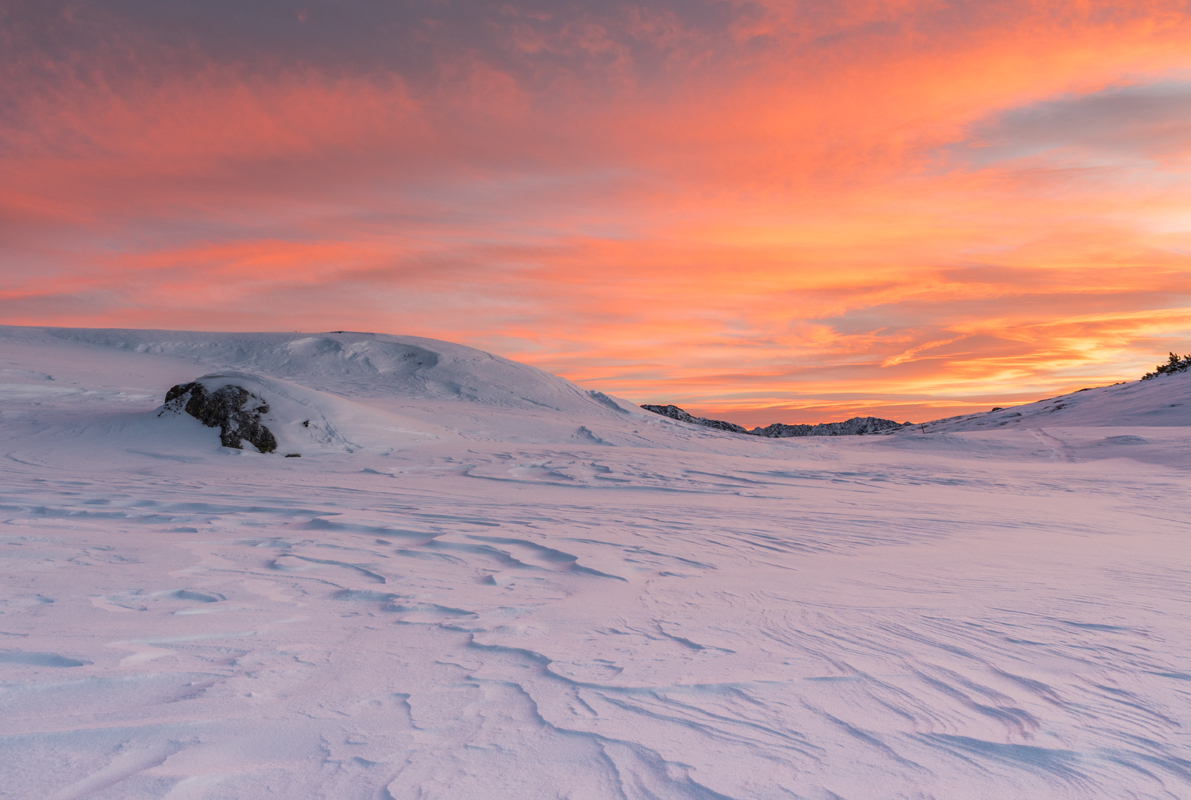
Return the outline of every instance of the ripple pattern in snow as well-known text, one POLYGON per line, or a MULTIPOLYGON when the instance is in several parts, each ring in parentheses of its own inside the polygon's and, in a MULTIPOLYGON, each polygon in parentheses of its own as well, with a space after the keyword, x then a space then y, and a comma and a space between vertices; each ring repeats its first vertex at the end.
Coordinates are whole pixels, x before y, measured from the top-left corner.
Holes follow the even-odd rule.
POLYGON ((173 351, 123 333, 4 330, 0 342, 0 575, 0 796, 72 798, 990 798, 1174 798, 1191 796, 1191 550, 1187 549, 1191 427, 1098 419, 1077 425, 794 440, 741 438, 646 417, 552 379, 533 391, 451 398, 392 371, 392 391, 318 367, 323 345, 302 344, 280 362, 284 341, 170 333, 173 351), (222 369, 272 395, 279 426, 315 409, 341 436, 293 459, 221 448, 213 430, 154 416, 169 385, 222 369))

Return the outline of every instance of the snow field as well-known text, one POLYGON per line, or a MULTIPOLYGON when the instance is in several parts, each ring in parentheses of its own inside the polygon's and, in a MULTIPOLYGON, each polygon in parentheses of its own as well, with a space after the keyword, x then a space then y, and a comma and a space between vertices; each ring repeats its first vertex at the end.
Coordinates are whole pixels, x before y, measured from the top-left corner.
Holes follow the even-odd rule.
MULTIPOLYGON (((185 798, 1175 798, 1191 796, 1191 550, 1187 547, 1191 430, 1185 424, 1010 426, 994 431, 769 441, 685 426, 585 392, 554 377, 454 345, 395 337, 33 330, 0 328, 0 798, 185 798), (305 449, 299 460, 219 448, 217 434, 192 420, 154 416, 168 386, 223 370, 247 373, 268 394, 280 427, 316 411, 341 438, 290 442, 305 449)), ((1173 398, 1191 384, 1175 375, 1145 383, 1173 398)))

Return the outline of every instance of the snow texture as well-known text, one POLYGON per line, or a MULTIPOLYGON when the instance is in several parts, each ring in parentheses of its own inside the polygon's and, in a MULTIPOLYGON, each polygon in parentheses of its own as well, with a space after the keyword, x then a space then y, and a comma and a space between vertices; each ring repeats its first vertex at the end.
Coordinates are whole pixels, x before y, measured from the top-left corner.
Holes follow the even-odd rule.
POLYGON ((758 438, 687 425, 475 349, 424 339, 363 334, 225 334, 0 327, 0 798, 572 798, 799 798, 830 799, 1181 798, 1191 797, 1191 510, 1185 500, 1191 480, 1191 373, 1083 392, 1041 403, 870 436, 758 438), (242 386, 269 407, 260 419, 278 438, 275 454, 221 447, 219 432, 186 414, 161 414, 167 389, 196 380, 242 386))

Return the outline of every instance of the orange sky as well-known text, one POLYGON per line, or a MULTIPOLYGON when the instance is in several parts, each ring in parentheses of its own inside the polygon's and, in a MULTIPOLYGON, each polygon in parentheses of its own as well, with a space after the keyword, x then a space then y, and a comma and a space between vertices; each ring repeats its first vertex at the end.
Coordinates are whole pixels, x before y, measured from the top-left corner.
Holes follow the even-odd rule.
POLYGON ((638 402, 668 402, 747 424, 833 420, 864 413, 919 421, 1137 377, 1174 350, 1191 351, 1191 14, 1176 2, 724 2, 720 0, 334 3, 129 0, 60 3, 15 1, 0 6, 0 317, 8 324, 250 330, 366 330, 424 335, 476 345, 638 402))

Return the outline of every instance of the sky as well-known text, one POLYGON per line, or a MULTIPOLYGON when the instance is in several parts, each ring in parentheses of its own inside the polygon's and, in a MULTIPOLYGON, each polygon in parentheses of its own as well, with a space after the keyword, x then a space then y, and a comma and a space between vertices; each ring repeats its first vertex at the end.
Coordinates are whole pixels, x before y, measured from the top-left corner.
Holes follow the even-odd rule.
POLYGON ((1184 2, 765 0, 359 1, 1 0, 0 5, 0 320, 6 324, 206 330, 369 331, 434 337, 476 346, 637 402, 664 402, 744 424, 831 421, 862 414, 921 421, 1138 377, 1173 351, 1191 352, 1191 6, 1184 2))

